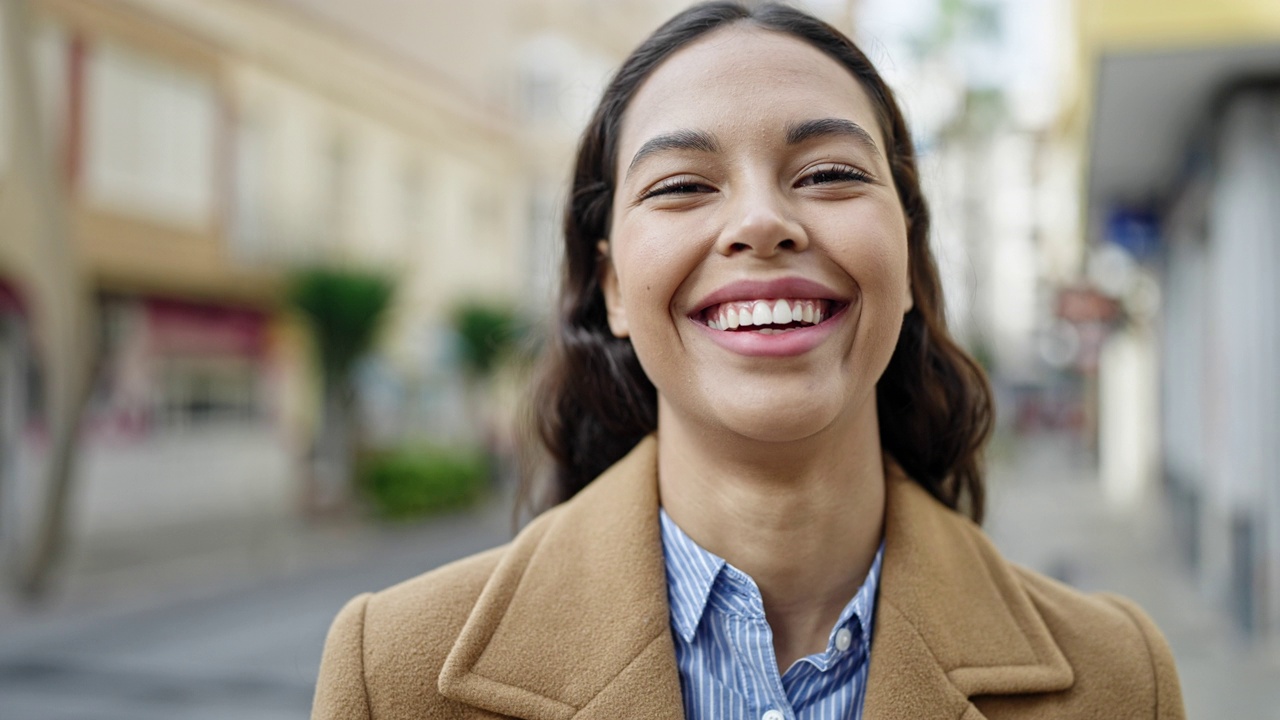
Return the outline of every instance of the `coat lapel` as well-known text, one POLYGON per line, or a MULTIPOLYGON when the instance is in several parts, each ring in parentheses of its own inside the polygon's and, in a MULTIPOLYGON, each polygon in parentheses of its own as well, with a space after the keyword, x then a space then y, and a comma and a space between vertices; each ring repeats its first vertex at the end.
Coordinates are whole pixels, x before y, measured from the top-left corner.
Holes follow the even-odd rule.
POLYGON ((1001 558, 990 542, 965 519, 943 507, 891 462, 886 462, 887 499, 885 524, 886 544, 873 638, 865 717, 869 720, 981 717, 968 698, 980 695, 1050 692, 1068 689, 1074 681, 1073 672, 1025 592, 1014 570, 1001 558))
MULTIPOLYGON (((512 544, 483 591, 443 667, 438 686, 446 697, 494 713, 533 720, 592 720, 625 716, 675 720, 684 716, 670 630, 665 571, 657 513, 656 442, 651 436, 572 500, 535 520, 512 544)), ((968 521, 942 506, 887 461, 886 547, 876 614, 864 717, 871 720, 981 719, 968 698, 981 695, 1051 692, 1070 688, 1074 674, 1009 565, 968 521)))
POLYGON ((658 518, 655 441, 650 437, 570 501, 538 518, 516 539, 484 589, 443 667, 438 686, 446 697, 499 714, 535 720, 554 720, 629 717, 681 719, 680 688, 670 633, 665 571, 658 518))

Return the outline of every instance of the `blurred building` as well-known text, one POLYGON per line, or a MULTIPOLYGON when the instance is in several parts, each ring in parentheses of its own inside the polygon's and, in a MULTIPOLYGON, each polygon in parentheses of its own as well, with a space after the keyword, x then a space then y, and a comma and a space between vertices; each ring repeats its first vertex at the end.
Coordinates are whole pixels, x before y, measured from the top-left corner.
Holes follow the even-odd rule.
POLYGON ((1100 419, 1102 461, 1116 496, 1138 498, 1138 489, 1125 486, 1159 476, 1175 504, 1182 547, 1205 592, 1229 610, 1244 631, 1258 635, 1280 633, 1280 451, 1280 300, 1275 279, 1280 273, 1280 4, 1236 0, 1208 3, 1195 0, 1168 0, 1157 5, 1139 0, 1079 0, 1080 100, 1070 122, 1087 152, 1084 192, 1089 277, 1120 305, 1125 320, 1103 348, 1100 419))
MULTIPOLYGON (((312 264, 376 268, 396 278, 398 294, 373 369, 362 376, 385 433, 448 431, 451 408, 449 310, 461 299, 478 297, 538 308, 546 305, 554 261, 554 235, 574 141, 607 75, 626 52, 671 10, 671 3, 511 0, 465 3, 333 2, 326 0, 115 0, 31 0, 34 73, 47 158, 63 190, 79 279, 99 312, 103 338, 97 381, 86 424, 75 503, 75 533, 85 537, 243 515, 292 513, 301 490, 298 469, 314 429, 313 377, 304 328, 285 306, 289 272, 312 264)), ((39 482, 50 444, 41 419, 41 335, 29 271, 20 260, 23 228, 10 224, 0 251, 0 460, 4 536, 23 535, 44 490, 39 482)), ((9 113, 0 105, 0 177, 7 168, 9 113)))
POLYGON ((1079 274, 1081 248, 1078 216, 1079 145, 1063 131, 1061 117, 1067 112, 1075 61, 1070 0, 1042 0, 1030 3, 1013 0, 860 0, 857 17, 857 39, 894 90, 912 129, 923 183, 931 205, 933 245, 945 291, 949 328, 988 370, 1000 400, 1002 429, 1077 429, 1082 423, 1080 375, 1089 369, 1074 334, 1066 339, 1053 310, 1059 289, 1070 285, 1079 274))

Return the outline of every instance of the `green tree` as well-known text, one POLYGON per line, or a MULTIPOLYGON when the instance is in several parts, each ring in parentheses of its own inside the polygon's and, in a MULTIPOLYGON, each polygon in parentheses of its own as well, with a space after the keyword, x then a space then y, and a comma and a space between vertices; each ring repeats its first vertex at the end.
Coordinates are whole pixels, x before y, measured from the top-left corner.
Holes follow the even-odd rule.
POLYGON ((451 320, 452 327, 458 338, 460 362, 464 371, 473 378, 483 380, 491 377, 503 359, 509 356, 525 335, 524 325, 517 313, 507 305, 479 300, 470 300, 459 304, 454 310, 451 320))
POLYGON ((330 508, 343 504, 349 498, 354 480, 355 451, 353 426, 354 394, 353 371, 358 361, 370 350, 394 292, 394 283, 382 274, 352 269, 312 268, 296 272, 290 290, 290 302, 309 322, 321 378, 322 400, 321 423, 311 455, 313 465, 309 469, 307 499, 312 509, 330 508))
POLYGON ((504 455, 503 428, 499 426, 492 407, 494 378, 501 365, 515 355, 515 351, 527 335, 527 323, 512 307, 499 301, 472 298, 456 305, 449 320, 458 342, 458 360, 464 375, 466 403, 470 426, 490 457, 500 464, 504 455))

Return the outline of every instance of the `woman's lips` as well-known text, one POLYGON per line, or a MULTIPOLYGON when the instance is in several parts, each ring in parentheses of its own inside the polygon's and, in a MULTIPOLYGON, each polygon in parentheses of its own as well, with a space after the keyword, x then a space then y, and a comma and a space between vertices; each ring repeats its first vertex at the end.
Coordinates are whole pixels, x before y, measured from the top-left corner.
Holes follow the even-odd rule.
POLYGON ((721 347, 742 355, 768 357, 783 357, 803 354, 820 345, 834 330, 852 302, 827 286, 805 278, 790 277, 771 280, 743 280, 726 285, 703 298, 688 318, 721 347))
POLYGON ((831 335, 847 313, 849 303, 843 303, 833 307, 830 316, 810 325, 793 323, 786 326, 769 325, 758 328, 754 325, 748 328, 720 329, 696 318, 689 318, 697 330, 707 335, 711 341, 723 348, 737 354, 756 357, 790 357, 804 354, 816 348, 831 335))

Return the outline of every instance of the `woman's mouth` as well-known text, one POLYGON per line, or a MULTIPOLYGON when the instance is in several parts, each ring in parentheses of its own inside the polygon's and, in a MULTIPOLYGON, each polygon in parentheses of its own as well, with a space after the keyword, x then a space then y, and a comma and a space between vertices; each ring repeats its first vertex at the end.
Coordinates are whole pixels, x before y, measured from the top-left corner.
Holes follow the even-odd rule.
POLYGON ((797 299, 779 298, 725 302, 708 307, 700 313, 700 321, 713 330, 732 332, 749 332, 766 335, 788 332, 820 324, 844 308, 845 303, 823 299, 797 299))

